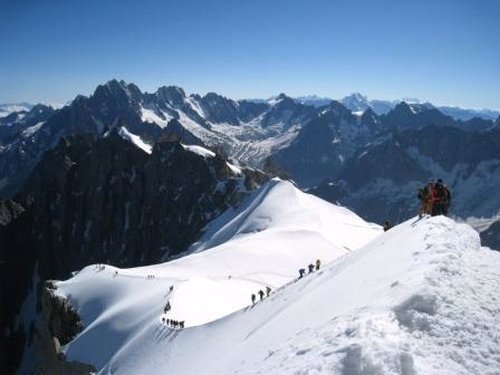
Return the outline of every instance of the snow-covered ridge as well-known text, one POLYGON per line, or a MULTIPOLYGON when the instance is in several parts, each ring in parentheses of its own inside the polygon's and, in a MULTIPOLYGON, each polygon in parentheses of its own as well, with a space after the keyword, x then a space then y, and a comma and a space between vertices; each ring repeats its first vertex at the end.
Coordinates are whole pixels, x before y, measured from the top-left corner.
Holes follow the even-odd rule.
POLYGON ((140 110, 141 112, 141 120, 144 122, 154 123, 155 124, 162 128, 166 127, 168 123, 173 117, 164 112, 160 112, 164 118, 160 117, 154 110, 145 108, 141 106, 140 110))
POLYGON ((151 146, 143 141, 139 136, 132 133, 127 129, 124 127, 120 127, 118 134, 124 139, 131 142, 132 143, 144 151, 149 154, 151 154, 152 150, 152 146, 151 146))
POLYGON ((164 264, 131 269, 118 269, 108 266, 102 271, 90 266, 82 270, 73 278, 59 284, 58 292, 69 298, 81 315, 86 328, 67 348, 68 355, 85 352, 86 361, 90 361, 99 367, 105 365, 118 349, 132 336, 139 333, 145 326, 158 323, 165 303, 170 300, 172 308, 167 314, 167 318, 185 321, 185 327, 197 326, 220 318, 251 304, 250 295, 269 286, 274 290, 296 279, 299 269, 319 259, 325 264, 349 253, 380 234, 381 230, 379 226, 367 223, 346 209, 334 206, 315 197, 301 192, 288 182, 274 180, 257 192, 235 213, 228 212, 224 219, 207 228, 207 232, 215 232, 212 241, 204 247, 198 246, 197 253, 164 264), (102 336, 105 332, 113 337, 112 344, 100 349, 90 343, 102 336), (169 292, 171 284, 175 290, 169 292), (152 279, 146 275, 155 275, 152 279))
MULTIPOLYGON (((162 307, 169 299, 173 309, 166 315, 176 319, 188 318, 190 309, 209 313, 238 299, 249 301, 249 293, 292 276, 282 272, 291 265, 300 265, 319 255, 320 239, 309 242, 306 253, 295 251, 293 244, 306 245, 300 232, 292 235, 294 225, 284 217, 270 220, 264 214, 275 199, 252 206, 250 201, 233 220, 222 220, 214 234, 220 238, 226 231, 227 242, 189 257, 161 265, 120 271, 109 267, 101 272, 91 265, 67 282, 59 283, 58 292, 68 297, 83 317, 86 328, 65 350, 68 358, 94 364, 102 374, 166 373, 185 374, 261 373, 272 374, 308 373, 343 374, 493 374, 500 366, 500 337, 496 329, 500 324, 498 277, 500 254, 481 248, 477 233, 467 226, 443 217, 410 220, 377 237, 363 248, 326 265, 320 271, 279 288, 275 287, 271 295, 253 307, 203 326, 176 330, 161 324, 162 307), (277 236, 266 245, 257 239, 266 233, 277 236), (185 303, 190 295, 197 294, 190 307, 185 303), (281 254, 281 242, 286 242, 287 254, 281 254), (180 281, 187 273, 200 275, 180 281), (278 228, 288 228, 280 236, 278 228), (170 284, 176 284, 172 293, 168 288, 170 284), (144 279, 148 274, 157 276, 152 279, 144 279), (257 273, 246 273, 254 267, 257 273)), ((283 207, 288 206, 294 198, 285 194, 292 189, 287 184, 274 182, 266 188, 284 196, 283 207)), ((306 225, 311 220, 301 207, 294 216, 306 225)), ((362 224, 357 230, 351 221, 351 229, 342 228, 342 234, 363 233, 362 224)), ((313 220, 320 229, 321 220, 313 220)), ((347 215, 348 222, 355 219, 347 215)))
POLYGON ((215 157, 215 153, 203 147, 195 145, 182 145, 182 147, 186 150, 194 153, 203 157, 215 157))
POLYGON ((22 136, 26 138, 30 137, 31 136, 37 132, 45 123, 45 121, 41 121, 43 122, 39 122, 32 126, 27 128, 22 131, 22 136))

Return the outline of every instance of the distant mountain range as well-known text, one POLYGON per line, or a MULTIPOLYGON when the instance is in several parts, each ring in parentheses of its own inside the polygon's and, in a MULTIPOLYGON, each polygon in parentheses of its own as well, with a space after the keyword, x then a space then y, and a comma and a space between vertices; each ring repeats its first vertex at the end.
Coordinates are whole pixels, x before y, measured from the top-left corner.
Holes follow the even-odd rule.
MULTIPOLYGON (((467 121, 475 118, 479 118, 487 120, 496 120, 500 115, 500 109, 467 109, 456 106, 435 106, 428 102, 413 98, 403 98, 399 100, 390 100, 368 99, 368 97, 359 93, 351 93, 338 101, 351 111, 360 114, 370 108, 378 115, 385 114, 391 110, 398 104, 403 101, 409 104, 418 104, 437 108, 443 113, 452 117, 456 120, 467 121)), ((332 101, 336 99, 314 95, 307 95, 292 98, 299 103, 319 107, 327 105, 332 101)), ((21 103, 0 104, 0 117, 4 117, 13 112, 28 111, 35 105, 24 102, 21 103)), ((248 101, 259 103, 266 103, 272 101, 275 97, 268 99, 248 99, 248 101)), ((54 109, 58 109, 64 106, 59 104, 50 104, 54 109)))
POLYGON ((113 80, 98 86, 90 97, 79 96, 68 105, 58 110, 42 105, 33 106, 30 110, 15 111, 0 119, 0 194, 5 197, 12 196, 20 189, 44 153, 57 145, 60 138, 78 134, 89 134, 100 137, 117 128, 117 134, 145 150, 151 150, 157 141, 164 138, 179 138, 182 143, 207 147, 231 159, 234 163, 264 169, 293 179, 301 186, 331 201, 338 201, 352 208, 369 219, 379 221, 384 219, 401 220, 415 212, 414 192, 419 185, 438 177, 444 178, 453 190, 461 194, 452 211, 461 217, 495 215, 500 207, 498 167, 500 163, 498 152, 499 147, 500 120, 481 119, 457 120, 428 103, 418 103, 413 99, 395 104, 381 101, 371 101, 359 94, 353 94, 339 102, 316 97, 292 98, 284 94, 265 100, 235 100, 213 93, 187 95, 182 88, 173 86, 160 87, 155 93, 143 93, 135 84, 113 80))
MULTIPOLYGON (((414 98, 403 98, 399 100, 385 100, 371 99, 359 93, 352 93, 338 101, 355 114, 360 115, 370 108, 378 115, 386 114, 390 111, 398 104, 402 102, 412 105, 424 106, 429 108, 434 107, 443 113, 452 117, 456 120, 467 121, 476 118, 488 120, 496 120, 500 115, 500 110, 496 109, 466 109, 455 106, 435 106, 431 103, 414 98)), ((317 107, 328 105, 334 99, 327 97, 322 97, 314 95, 294 97, 294 99, 300 103, 317 107)), ((269 99, 253 99, 251 101, 263 103, 273 98, 269 99)))

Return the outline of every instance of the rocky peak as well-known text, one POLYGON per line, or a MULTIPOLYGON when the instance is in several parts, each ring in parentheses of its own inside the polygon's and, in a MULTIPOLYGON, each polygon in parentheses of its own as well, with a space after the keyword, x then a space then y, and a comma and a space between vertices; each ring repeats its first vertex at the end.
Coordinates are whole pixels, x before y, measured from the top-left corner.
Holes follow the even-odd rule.
POLYGON ((392 116, 403 117, 411 116, 415 114, 415 112, 406 102, 402 101, 403 102, 398 103, 391 112, 389 112, 388 116, 392 116))
POLYGON ((337 101, 333 100, 327 107, 327 111, 332 113, 334 116, 339 118, 348 120, 348 121, 353 123, 354 119, 350 110, 346 108, 343 104, 337 101))
POLYGON ((344 97, 341 101, 341 103, 347 108, 352 111, 363 111, 371 107, 371 105, 367 97, 357 92, 356 92, 344 97))
POLYGON ((89 101, 92 108, 104 116, 108 116, 112 112, 118 112, 123 111, 142 100, 142 94, 136 86, 132 84, 128 85, 123 81, 112 80, 103 85, 99 85, 94 92, 89 101))
POLYGON ((175 86, 163 86, 158 89, 156 93, 159 99, 163 100, 167 102, 176 107, 184 106, 184 99, 186 98, 186 94, 182 88, 175 86))
POLYGON ((373 119, 378 117, 374 111, 370 108, 369 108, 365 110, 360 118, 368 120, 369 119, 373 119))
POLYGON ((275 105, 276 109, 284 110, 285 109, 293 109, 298 107, 303 106, 303 105, 297 102, 292 98, 288 96, 284 93, 280 93, 276 98, 275 100, 276 104, 275 105))
POLYGON ((380 127, 380 120, 376 113, 370 108, 369 108, 362 114, 361 119, 361 121, 360 121, 362 125, 366 125, 371 128, 378 127, 380 127))
POLYGON ((228 123, 234 125, 239 125, 240 122, 238 110, 239 110, 239 106, 238 102, 232 100, 218 94, 210 92, 201 98, 201 104, 207 117, 208 121, 219 123, 228 123))

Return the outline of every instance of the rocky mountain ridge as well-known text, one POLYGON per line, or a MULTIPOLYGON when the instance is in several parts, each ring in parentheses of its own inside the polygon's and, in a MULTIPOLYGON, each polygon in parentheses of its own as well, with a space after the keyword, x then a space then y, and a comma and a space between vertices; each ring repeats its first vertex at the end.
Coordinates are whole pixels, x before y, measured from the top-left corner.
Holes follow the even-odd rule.
MULTIPOLYGON (((487 197, 479 204, 460 207, 454 212, 462 217, 473 214, 482 216, 496 214, 499 199, 490 199, 491 191, 496 185, 494 171, 498 158, 494 152, 481 160, 490 166, 476 163, 477 155, 496 146, 495 130, 499 125, 498 121, 475 119, 467 121, 456 121, 428 103, 402 102, 385 114, 379 116, 370 105, 361 115, 336 100, 322 106, 306 105, 283 94, 266 101, 236 101, 214 93, 203 95, 187 95, 182 88, 171 86, 162 87, 152 94, 142 92, 136 85, 114 80, 97 87, 92 97, 77 97, 71 104, 57 111, 34 107, 23 119, 0 127, 0 140, 2 144, 0 151, 0 187, 3 197, 12 196, 30 173, 45 151, 55 146, 61 136, 89 133, 99 138, 114 128, 123 129, 120 134, 127 139, 137 139, 149 150, 160 138, 181 139, 184 144, 206 145, 243 164, 262 167, 270 165, 288 175, 304 188, 312 188, 325 182, 324 186, 350 186, 344 193, 351 196, 347 200, 335 194, 323 194, 326 198, 338 200, 349 206, 355 202, 354 195, 359 195, 360 203, 353 206, 361 214, 374 220, 383 220, 385 216, 392 220, 401 220, 412 210, 406 203, 396 215, 391 208, 395 195, 405 195, 409 203, 413 197, 415 188, 429 179, 444 177, 454 189, 467 186, 463 201, 471 201, 473 196, 487 197), (382 189, 374 179, 389 181, 390 189, 385 186, 377 197, 377 209, 368 209, 375 188, 382 189), (479 185, 474 188, 472 181, 482 176, 489 188, 480 192, 479 185), (366 154, 371 159, 372 167, 361 162, 366 154), (416 138, 414 144, 406 140, 405 132, 416 138), (458 172, 471 169, 484 168, 473 173, 458 172), (398 147, 399 137, 404 142, 404 148, 398 147), (457 153, 455 142, 461 142, 457 153)), ((366 97, 356 94, 343 104, 358 106, 367 101, 366 97)))

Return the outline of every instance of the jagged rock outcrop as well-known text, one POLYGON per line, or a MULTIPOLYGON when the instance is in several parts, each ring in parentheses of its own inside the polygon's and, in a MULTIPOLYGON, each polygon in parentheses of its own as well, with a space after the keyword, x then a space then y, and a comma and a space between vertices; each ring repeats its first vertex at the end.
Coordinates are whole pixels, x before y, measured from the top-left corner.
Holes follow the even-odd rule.
POLYGON ((481 232, 480 231, 481 242, 483 246, 489 247, 494 250, 500 251, 500 219, 498 219, 487 229, 481 232))
POLYGON ((95 367, 75 361, 67 361, 63 352, 61 352, 61 346, 71 341, 78 333, 82 331, 83 326, 77 313, 69 303, 63 298, 58 296, 54 293, 55 287, 52 281, 47 281, 41 292, 40 303, 40 318, 36 325, 32 325, 29 335, 30 346, 33 352, 35 366, 31 369, 34 373, 46 375, 53 374, 86 375, 95 372, 95 367))
POLYGON ((10 200, 2 200, 0 203, 0 226, 6 226, 16 218, 23 212, 24 212, 24 208, 19 204, 14 201, 10 200))

